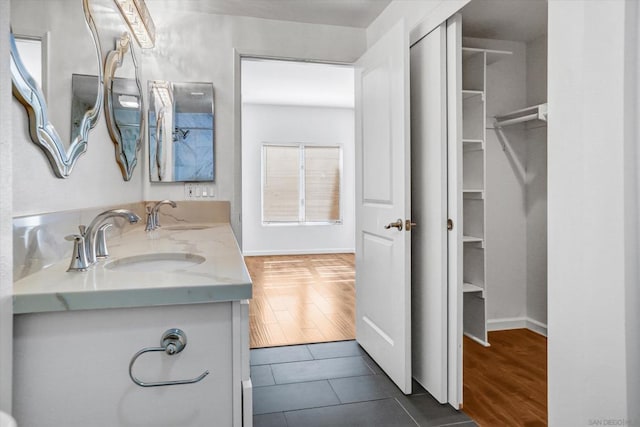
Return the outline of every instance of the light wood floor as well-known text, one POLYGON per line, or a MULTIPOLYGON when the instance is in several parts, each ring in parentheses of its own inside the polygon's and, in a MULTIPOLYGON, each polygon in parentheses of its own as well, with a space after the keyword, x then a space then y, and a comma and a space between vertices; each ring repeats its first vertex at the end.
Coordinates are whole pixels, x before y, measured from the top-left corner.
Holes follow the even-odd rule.
POLYGON ((489 332, 490 347, 486 348, 464 336, 463 370, 464 386, 464 410, 480 427, 507 426, 519 426, 534 427, 547 425, 547 338, 526 329, 489 332))
POLYGON ((355 271, 353 254, 323 254, 319 255, 274 256, 244 257, 253 282, 253 298, 250 303, 250 347, 254 348, 335 341, 355 339, 355 271))

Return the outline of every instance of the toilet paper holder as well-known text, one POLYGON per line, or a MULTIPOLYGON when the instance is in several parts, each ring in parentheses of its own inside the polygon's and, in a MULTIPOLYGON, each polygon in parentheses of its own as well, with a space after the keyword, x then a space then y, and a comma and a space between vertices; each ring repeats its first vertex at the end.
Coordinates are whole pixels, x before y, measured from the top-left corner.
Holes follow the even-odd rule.
POLYGON ((154 382, 144 382, 137 378, 133 373, 133 366, 138 357, 145 353, 152 352, 164 352, 170 356, 180 353, 187 346, 187 337, 185 332, 180 329, 173 328, 164 332, 161 338, 160 347, 146 347, 137 352, 132 358, 129 365, 129 375, 132 381, 139 386, 144 387, 150 387, 165 386, 196 383, 200 381, 210 373, 208 370, 197 377, 191 379, 154 382))

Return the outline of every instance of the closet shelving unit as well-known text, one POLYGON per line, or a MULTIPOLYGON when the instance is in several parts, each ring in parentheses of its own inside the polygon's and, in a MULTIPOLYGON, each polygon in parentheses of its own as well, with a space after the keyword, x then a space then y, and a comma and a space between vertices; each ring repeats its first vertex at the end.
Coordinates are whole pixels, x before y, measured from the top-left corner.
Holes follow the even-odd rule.
MULTIPOLYGON (((462 193, 463 203, 463 299, 464 303, 463 328, 465 335, 485 346, 489 346, 487 332, 486 299, 487 295, 486 278, 485 236, 486 222, 485 216, 486 210, 486 120, 486 80, 487 66, 511 54, 511 52, 476 48, 462 47, 462 122, 463 126, 462 143, 463 159, 462 163, 463 175, 462 193)), ((513 119, 508 116, 506 120, 513 119)))

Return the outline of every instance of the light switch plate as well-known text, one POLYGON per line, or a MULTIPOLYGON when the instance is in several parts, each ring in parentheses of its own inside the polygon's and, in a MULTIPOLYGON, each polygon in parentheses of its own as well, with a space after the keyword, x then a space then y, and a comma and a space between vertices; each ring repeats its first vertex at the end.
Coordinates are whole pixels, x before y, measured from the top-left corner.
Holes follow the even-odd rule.
POLYGON ((208 199, 212 199, 216 198, 216 188, 214 184, 210 183, 184 183, 184 196, 186 200, 195 199, 200 199, 204 198, 208 199))

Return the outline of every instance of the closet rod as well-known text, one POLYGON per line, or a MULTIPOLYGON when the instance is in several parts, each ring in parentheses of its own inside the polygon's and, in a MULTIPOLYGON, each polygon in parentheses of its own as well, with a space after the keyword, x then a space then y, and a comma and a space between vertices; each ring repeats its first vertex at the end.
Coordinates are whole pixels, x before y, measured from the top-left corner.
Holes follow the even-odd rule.
POLYGON ((545 103, 515 111, 507 114, 499 115, 494 117, 494 126, 497 128, 514 124, 522 123, 527 121, 536 120, 547 121, 547 104, 545 103))
POLYGON ((516 124, 528 121, 538 119, 538 113, 527 115, 516 118, 504 120, 496 120, 495 124, 497 128, 498 127, 507 126, 509 125, 516 124))

